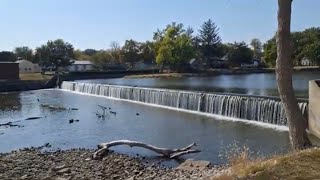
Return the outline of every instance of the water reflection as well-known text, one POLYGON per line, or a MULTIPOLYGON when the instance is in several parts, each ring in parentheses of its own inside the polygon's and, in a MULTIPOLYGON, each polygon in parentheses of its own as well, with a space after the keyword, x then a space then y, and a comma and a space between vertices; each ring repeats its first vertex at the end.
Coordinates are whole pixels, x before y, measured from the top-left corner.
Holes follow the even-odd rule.
POLYGON ((21 106, 19 93, 0 93, 0 111, 17 111, 21 109, 21 106))

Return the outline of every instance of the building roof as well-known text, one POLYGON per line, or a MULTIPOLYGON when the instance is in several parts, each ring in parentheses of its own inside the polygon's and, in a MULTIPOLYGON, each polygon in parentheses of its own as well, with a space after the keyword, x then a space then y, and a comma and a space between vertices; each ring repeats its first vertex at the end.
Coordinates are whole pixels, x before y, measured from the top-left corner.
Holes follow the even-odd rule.
POLYGON ((73 66, 74 65, 91 65, 94 64, 90 61, 84 61, 74 60, 73 66))
POLYGON ((190 64, 192 64, 196 62, 197 60, 194 58, 190 60, 189 63, 190 64))
POLYGON ((17 62, 0 62, 0 63, 5 64, 17 64, 17 62))
POLYGON ((14 62, 19 63, 26 61, 32 63, 31 61, 25 59, 21 59, 14 62))

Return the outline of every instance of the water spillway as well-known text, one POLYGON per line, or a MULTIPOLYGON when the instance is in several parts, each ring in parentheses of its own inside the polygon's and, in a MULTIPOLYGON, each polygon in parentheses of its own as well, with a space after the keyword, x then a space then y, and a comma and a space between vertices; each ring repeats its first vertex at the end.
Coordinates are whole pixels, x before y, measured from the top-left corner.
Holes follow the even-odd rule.
MULTIPOLYGON (((112 98, 121 99, 170 107, 206 113, 213 114, 248 120, 252 120, 279 125, 286 125, 287 123, 284 111, 280 102, 277 98, 272 98, 252 96, 230 95, 200 92, 165 89, 149 88, 126 86, 100 84, 96 84, 73 82, 64 81, 61 86, 61 89, 82 93, 109 97, 112 98)), ((307 112, 307 102, 299 102, 300 109, 305 115, 307 112)))

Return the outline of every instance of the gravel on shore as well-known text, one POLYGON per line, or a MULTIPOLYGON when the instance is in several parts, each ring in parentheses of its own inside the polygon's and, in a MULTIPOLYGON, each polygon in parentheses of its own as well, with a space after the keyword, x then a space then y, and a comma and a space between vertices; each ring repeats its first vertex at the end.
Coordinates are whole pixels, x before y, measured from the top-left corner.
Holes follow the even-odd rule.
POLYGON ((168 180, 175 179, 179 180, 192 179, 208 179, 224 171, 223 168, 210 166, 201 170, 191 170, 189 171, 179 170, 175 168, 162 168, 155 166, 145 166, 140 159, 121 154, 111 152, 101 160, 92 160, 91 157, 94 151, 85 149, 74 149, 62 151, 60 150, 53 152, 46 152, 36 148, 24 148, 26 149, 0 154, 0 179, 3 180, 11 179, 50 180, 58 180, 85 179, 89 180, 102 179, 119 179, 134 180, 143 179, 147 180, 150 179, 168 180))

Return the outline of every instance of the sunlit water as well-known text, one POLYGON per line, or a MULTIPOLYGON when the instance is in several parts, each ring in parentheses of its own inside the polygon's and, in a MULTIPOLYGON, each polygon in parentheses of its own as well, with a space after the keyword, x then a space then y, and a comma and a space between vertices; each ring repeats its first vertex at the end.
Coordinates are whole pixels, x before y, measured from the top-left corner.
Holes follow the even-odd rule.
MULTIPOLYGON (((125 139, 141 141, 161 147, 176 148, 185 146, 193 142, 197 143, 202 152, 198 154, 187 155, 185 158, 203 159, 210 160, 216 165, 225 161, 218 156, 228 146, 237 143, 242 146, 246 145, 253 151, 266 155, 282 152, 286 152, 288 148, 288 136, 287 131, 280 131, 265 127, 241 122, 235 122, 197 114, 134 103, 109 99, 102 97, 90 96, 67 92, 60 90, 40 90, 14 93, 4 93, 0 94, 0 123, 11 121, 22 120, 16 124, 25 125, 21 128, 15 127, 8 128, 4 127, 0 127, 0 152, 6 152, 23 147, 40 146, 46 143, 50 143, 54 149, 60 148, 64 149, 84 147, 85 148, 96 148, 97 144, 114 140, 125 139), (110 107, 117 113, 116 116, 108 112, 108 118, 104 120, 97 118, 95 112, 102 110, 97 106, 100 105, 110 107), (42 105, 53 105, 68 108, 77 108, 80 110, 65 110, 59 111, 48 108, 42 105), (25 119, 34 116, 42 116, 45 118, 27 121, 25 119), (69 124, 69 119, 78 119, 81 121, 69 124)), ((150 157, 156 156, 155 153, 140 148, 116 147, 115 150, 133 155, 137 153, 150 157)))

